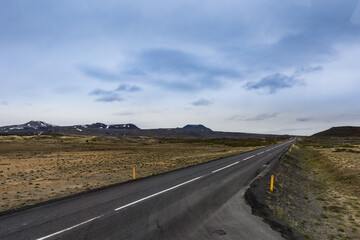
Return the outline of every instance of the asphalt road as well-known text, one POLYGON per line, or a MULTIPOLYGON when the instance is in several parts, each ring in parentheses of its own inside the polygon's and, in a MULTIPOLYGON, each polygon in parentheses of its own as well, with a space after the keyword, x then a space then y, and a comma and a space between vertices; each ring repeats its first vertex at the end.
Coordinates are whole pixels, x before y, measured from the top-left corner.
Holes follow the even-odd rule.
MULTIPOLYGON (((279 144, 183 169, 127 183, 81 196, 30 209, 10 215, 0 217, 0 239, 138 239, 208 239, 213 234, 221 236, 227 234, 220 229, 207 229, 203 223, 216 217, 217 212, 247 185, 256 175, 259 168, 270 161, 277 159, 286 151, 294 140, 279 144)), ((256 228, 255 223, 247 227, 246 223, 239 231, 239 235, 248 228, 256 228)))

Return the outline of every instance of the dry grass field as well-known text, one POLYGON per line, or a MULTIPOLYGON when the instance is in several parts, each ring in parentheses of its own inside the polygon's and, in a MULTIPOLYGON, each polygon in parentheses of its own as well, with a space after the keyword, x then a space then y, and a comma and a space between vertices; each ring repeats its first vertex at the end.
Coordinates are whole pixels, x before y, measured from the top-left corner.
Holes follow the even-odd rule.
POLYGON ((200 163, 250 150, 250 146, 254 148, 275 143, 270 141, 250 140, 162 140, 147 138, 134 138, 124 139, 105 137, 38 136, 0 136, 0 212, 48 200, 62 197, 84 191, 112 184, 132 180, 132 168, 136 167, 136 177, 140 178, 200 163))
POLYGON ((308 143, 308 148, 312 154, 312 159, 307 163, 311 173, 315 174, 320 183, 320 187, 316 193, 317 198, 321 203, 321 207, 323 211, 320 216, 324 225, 330 226, 332 233, 327 235, 328 239, 360 239, 360 140, 355 138, 339 139, 335 139, 330 140, 317 140, 318 144, 308 143))

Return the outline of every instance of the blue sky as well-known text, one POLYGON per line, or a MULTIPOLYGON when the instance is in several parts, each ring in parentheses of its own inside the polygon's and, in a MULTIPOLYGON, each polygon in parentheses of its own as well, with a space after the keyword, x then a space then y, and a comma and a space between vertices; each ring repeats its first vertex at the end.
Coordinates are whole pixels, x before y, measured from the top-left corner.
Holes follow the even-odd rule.
POLYGON ((142 128, 180 127, 189 123, 201 123, 215 130, 242 132, 311 134, 332 126, 349 125, 360 125, 360 4, 358 0, 265 0, 243 1, 235 0, 213 1, 198 0, 150 1, 113 1, 78 1, 2 0, 0 4, 0 125, 22 123, 31 120, 40 120, 59 125, 67 125, 97 122, 112 123, 133 123, 142 128))

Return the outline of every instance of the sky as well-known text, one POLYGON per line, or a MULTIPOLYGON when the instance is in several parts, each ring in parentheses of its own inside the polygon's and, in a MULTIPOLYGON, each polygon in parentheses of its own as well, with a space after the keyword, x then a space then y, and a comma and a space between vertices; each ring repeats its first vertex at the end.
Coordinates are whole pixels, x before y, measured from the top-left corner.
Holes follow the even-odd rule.
POLYGON ((58 125, 86 124, 96 122, 102 122, 107 124, 132 123, 143 129, 181 127, 187 124, 202 124, 216 131, 310 135, 334 126, 359 126, 360 112, 360 2, 356 0, 227 0, 220 1, 206 0, 121 0, 88 0, 84 1, 56 0, 49 1, 33 0, 1 0, 0 5, 0 126, 24 123, 31 120, 39 120, 58 125))

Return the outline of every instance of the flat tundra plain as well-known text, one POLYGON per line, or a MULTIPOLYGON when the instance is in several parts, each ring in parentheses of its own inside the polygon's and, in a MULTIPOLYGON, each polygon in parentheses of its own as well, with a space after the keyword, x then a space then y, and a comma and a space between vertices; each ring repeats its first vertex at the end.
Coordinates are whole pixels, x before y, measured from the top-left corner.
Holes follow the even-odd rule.
POLYGON ((38 203, 121 182, 131 181, 134 167, 136 171, 136 178, 149 176, 177 169, 236 154, 260 147, 275 143, 274 141, 254 140, 163 140, 148 138, 127 138, 61 136, 0 136, 0 212, 38 203))

